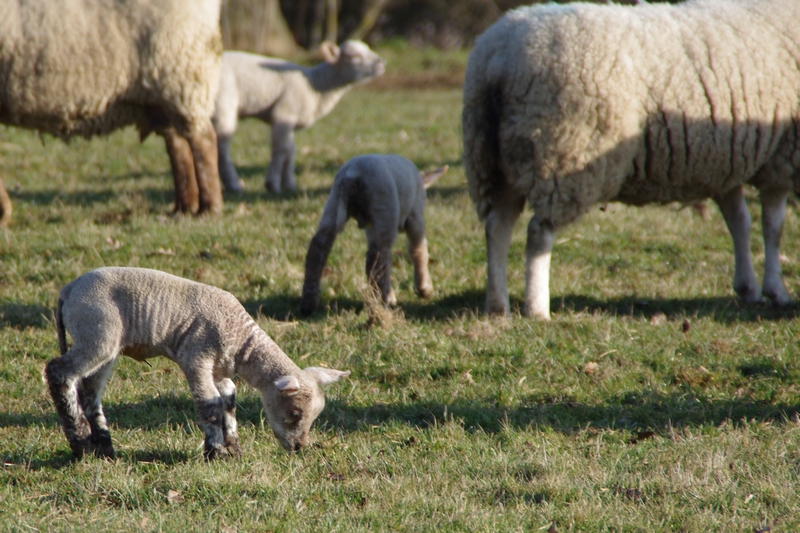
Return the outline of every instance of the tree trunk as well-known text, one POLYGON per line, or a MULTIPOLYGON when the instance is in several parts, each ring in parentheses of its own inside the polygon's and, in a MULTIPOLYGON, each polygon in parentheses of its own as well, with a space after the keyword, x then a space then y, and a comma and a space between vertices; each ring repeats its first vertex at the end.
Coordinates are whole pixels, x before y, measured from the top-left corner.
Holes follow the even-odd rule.
POLYGON ((382 11, 388 4, 390 0, 367 0, 366 5, 365 12, 359 25, 350 35, 348 38, 351 39, 363 40, 372 29, 376 23, 382 11))
POLYGON ((222 18, 222 30, 225 48, 251 51, 264 54, 282 57, 294 55, 299 49, 281 11, 279 0, 226 0, 223 7, 222 18))
POLYGON ((332 42, 336 43, 338 38, 338 4, 337 0, 326 0, 326 26, 325 39, 332 42))

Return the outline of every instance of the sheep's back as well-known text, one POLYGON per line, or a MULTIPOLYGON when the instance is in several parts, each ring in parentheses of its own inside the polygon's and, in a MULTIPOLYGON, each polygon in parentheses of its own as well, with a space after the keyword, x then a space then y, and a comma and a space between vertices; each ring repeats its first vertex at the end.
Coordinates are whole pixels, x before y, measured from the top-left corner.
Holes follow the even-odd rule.
POLYGON ((721 188, 750 179, 778 149, 797 109, 798 71, 795 52, 800 15, 792 0, 782 0, 768 4, 787 32, 775 31, 775 21, 751 11, 768 3, 709 0, 680 5, 600 6, 585 4, 523 8, 509 14, 480 38, 469 60, 464 90, 464 157, 471 195, 481 216, 487 215, 496 188, 509 185, 530 198, 535 210, 546 218, 573 219, 595 202, 617 199, 633 203, 662 202, 708 196, 721 188))
POLYGON ((136 124, 144 129, 149 127, 153 107, 184 131, 191 130, 212 112, 221 53, 221 43, 218 27, 218 0, 205 0, 195 7, 187 3, 143 0, 127 2, 104 0, 44 0, 37 2, 3 2, 0 6, 0 73, 5 89, 0 95, 0 121, 12 125, 36 129, 65 138, 75 135, 89 136, 107 133, 128 124, 136 124))

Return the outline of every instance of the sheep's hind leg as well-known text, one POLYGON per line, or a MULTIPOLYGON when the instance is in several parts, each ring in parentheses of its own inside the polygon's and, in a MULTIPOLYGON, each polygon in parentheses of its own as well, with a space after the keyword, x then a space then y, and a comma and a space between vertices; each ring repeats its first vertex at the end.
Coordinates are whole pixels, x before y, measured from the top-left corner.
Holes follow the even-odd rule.
POLYGON ((207 120, 202 129, 190 136, 188 140, 192 152, 196 182, 199 198, 198 213, 218 214, 222 212, 223 203, 219 171, 216 133, 210 120, 207 120))
POLYGON ((91 429, 90 443, 93 452, 97 457, 115 458, 115 453, 107 423, 103 410, 101 400, 106 382, 113 369, 115 360, 111 360, 92 374, 80 380, 77 389, 79 400, 91 429))
POLYGON ((487 278, 485 312, 491 314, 508 314, 510 308, 508 295, 507 274, 508 253, 510 246, 513 228, 524 206, 524 197, 510 194, 498 195, 486 219, 485 226, 485 235, 487 246, 487 278))
POLYGON ((408 240, 408 250, 412 260, 414 268, 414 285, 416 293, 422 298, 429 298, 433 293, 433 286, 428 267, 429 258, 423 215, 413 211, 406 223, 406 233, 408 240))
POLYGON ((75 357, 68 357, 73 352, 69 352, 63 356, 55 358, 48 362, 45 368, 45 374, 52 399, 62 424, 63 430, 74 455, 79 458, 85 454, 92 452, 91 432, 91 426, 80 404, 77 389, 77 382, 80 378, 80 369, 76 368, 75 357))
POLYGON ((763 286, 763 294, 771 300, 774 305, 782 307, 791 303, 792 298, 786 289, 782 279, 780 259, 780 243, 785 213, 786 199, 789 193, 785 191, 761 192, 762 216, 762 230, 764 243, 765 259, 763 286))
POLYGON ((555 232, 551 223, 547 221, 541 221, 535 214, 529 223, 526 250, 526 292, 523 313, 528 316, 546 320, 550 320, 550 303, 549 280, 551 254, 555 239, 555 232))
POLYGON ((317 308, 320 297, 320 283, 323 271, 337 234, 337 229, 335 225, 335 220, 331 223, 327 223, 323 214, 323 219, 309 246, 305 261, 305 273, 300 306, 300 310, 303 315, 309 315, 317 308))
POLYGON ((397 236, 398 216, 387 219, 374 220, 372 227, 365 228, 368 244, 366 259, 366 271, 369 285, 379 290, 384 305, 393 306, 397 304, 396 297, 391 285, 391 268, 392 264, 391 257, 392 248, 397 236))
POLYGON ((724 218, 732 238, 734 249, 735 267, 733 283, 734 290, 747 303, 757 302, 761 300, 761 289, 753 267, 750 249, 750 236, 751 218, 743 194, 742 186, 737 186, 723 195, 714 198, 724 218))
POLYGON ((6 227, 11 220, 12 208, 12 204, 3 183, 3 179, 0 179, 0 227, 6 227))
POLYGON ((198 212, 200 205, 199 194, 195 172, 194 158, 191 147, 186 139, 178 134, 177 130, 173 127, 169 127, 159 132, 164 138, 171 166, 175 189, 175 201, 174 212, 179 213, 187 213, 194 214, 198 212))
POLYGON ((223 422, 223 436, 226 450, 229 455, 236 457, 241 456, 241 449, 239 443, 236 418, 235 414, 236 406, 236 387, 232 380, 225 378, 215 383, 221 397, 224 409, 223 422))
POLYGON ((267 172, 265 183, 265 188, 270 192, 277 194, 281 193, 281 186, 284 180, 284 170, 290 159, 293 159, 294 146, 293 135, 293 126, 285 123, 277 123, 272 126, 271 159, 267 172))

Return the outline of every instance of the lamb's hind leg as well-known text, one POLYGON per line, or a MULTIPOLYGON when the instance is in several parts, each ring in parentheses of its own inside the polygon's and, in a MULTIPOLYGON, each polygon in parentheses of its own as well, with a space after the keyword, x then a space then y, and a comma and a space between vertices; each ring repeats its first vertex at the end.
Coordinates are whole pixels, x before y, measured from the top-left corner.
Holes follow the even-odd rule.
POLYGON ((408 250, 412 260, 414 268, 414 285, 416 293, 423 298, 429 298, 433 293, 433 286, 428 267, 429 258, 423 214, 422 213, 412 212, 406 223, 406 233, 408 240, 408 250))
POLYGON ((113 369, 115 360, 111 360, 92 374, 79 381, 78 388, 78 397, 91 429, 90 443, 93 452, 97 457, 115 458, 115 453, 107 423, 103 410, 101 400, 107 380, 113 369))
POLYGON ((235 416, 236 404, 236 387, 232 380, 225 378, 215 383, 215 385, 220 394, 222 401, 224 410, 223 421, 223 436, 226 449, 229 455, 236 457, 241 456, 241 449, 239 443, 236 418, 235 416))
POLYGON ((504 194, 499 194, 493 203, 485 223, 485 235, 487 246, 487 281, 485 311, 491 314, 508 314, 510 305, 508 296, 507 273, 508 254, 514 225, 524 206, 524 197, 508 192, 504 194))
POLYGON ((397 237, 398 217, 389 217, 389 219, 380 218, 373 221, 373 226, 365 228, 368 244, 366 259, 366 271, 369 285, 379 290, 384 304, 388 306, 394 306, 397 302, 391 283, 391 269, 392 263, 391 258, 392 248, 397 237))
POLYGON ((2 178, 0 180, 0 227, 4 227, 7 226, 11 219, 12 209, 12 204, 7 192, 4 186, 2 178))
POLYGON ((320 284, 323 271, 337 234, 336 220, 327 220, 325 215, 309 246, 305 261, 305 273, 300 306, 300 310, 303 315, 309 315, 317 308, 320 297, 320 284))
POLYGON ((752 303, 761 300, 761 289, 753 267, 750 249, 750 236, 751 218, 743 194, 743 188, 739 186, 732 189, 723 195, 714 198, 725 220, 733 241, 735 262, 735 267, 733 285, 736 292, 745 302, 752 303))
POLYGON ((772 191, 766 192, 762 191, 761 195, 762 213, 762 228, 765 256, 765 268, 763 284, 763 294, 767 297, 777 306, 786 306, 793 300, 785 287, 782 279, 780 259, 780 243, 785 213, 785 207, 788 191, 772 191))

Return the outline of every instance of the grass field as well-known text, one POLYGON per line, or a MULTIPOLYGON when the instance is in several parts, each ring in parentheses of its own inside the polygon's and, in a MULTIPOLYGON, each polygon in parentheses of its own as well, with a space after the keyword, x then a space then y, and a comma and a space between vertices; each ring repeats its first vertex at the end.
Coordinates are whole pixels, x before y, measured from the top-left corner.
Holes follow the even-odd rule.
MULTIPOLYGON (((800 354, 797 306, 777 311, 766 305, 742 307, 731 291, 732 244, 714 206, 707 221, 678 206, 597 209, 559 234, 553 257, 551 284, 553 321, 544 325, 521 317, 525 223, 518 223, 512 247, 509 280, 514 312, 510 318, 482 317, 485 277, 484 233, 466 192, 460 145, 460 89, 451 87, 461 56, 423 58, 422 74, 399 89, 369 87, 349 93, 331 115, 298 136, 298 194, 267 196, 262 186, 268 158, 268 127, 245 121, 231 148, 247 192, 228 196, 220 218, 171 218, 172 185, 162 141, 152 137, 142 144, 131 129, 104 139, 63 143, 20 130, 0 129, 0 163, 15 209, 13 223, 0 237, 0 531, 687 531, 800 531, 800 354), (256 392, 240 383, 238 416, 244 457, 237 461, 206 463, 202 457, 202 432, 182 374, 168 359, 153 359, 150 366, 121 357, 104 398, 118 459, 72 461, 40 371, 58 351, 53 314, 59 288, 78 275, 103 265, 147 266, 219 286, 235 294, 263 327, 300 366, 327 365, 352 371, 350 378, 327 389, 328 403, 312 433, 313 443, 295 456, 283 452, 267 427, 256 392), (435 294, 429 302, 416 299, 403 236, 398 241, 392 274, 400 308, 383 324, 370 327, 363 303, 365 240, 353 221, 337 240, 323 282, 323 308, 306 320, 297 317, 305 253, 336 169, 351 156, 369 152, 397 152, 426 169, 449 163, 451 171, 428 192, 427 220, 435 294)), ((797 208, 788 209, 783 251, 786 283, 794 294, 800 283, 800 245, 797 208)), ((762 267, 758 205, 751 193, 757 270, 762 267)), ((389 69, 413 53, 388 49, 389 69)))

